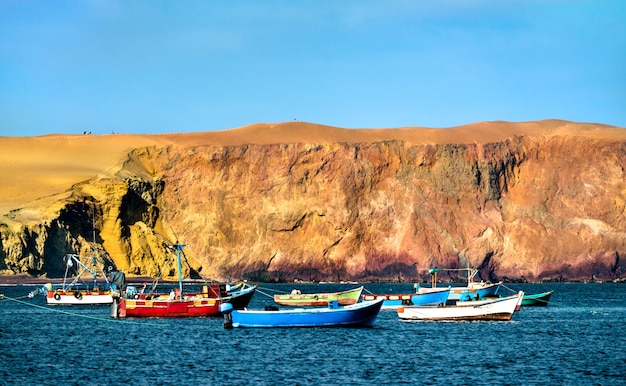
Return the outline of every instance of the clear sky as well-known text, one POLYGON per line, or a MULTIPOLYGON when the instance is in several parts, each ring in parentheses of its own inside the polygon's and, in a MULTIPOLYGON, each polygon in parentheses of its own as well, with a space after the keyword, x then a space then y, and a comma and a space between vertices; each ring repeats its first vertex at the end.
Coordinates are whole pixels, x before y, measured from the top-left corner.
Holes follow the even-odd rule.
POLYGON ((626 0, 515 1, 511 0, 416 0, 214 1, 104 0, 56 1, 0 0, 0 135, 39 135, 55 133, 157 133, 223 130, 260 122, 305 121, 347 128, 401 127, 405 126, 448 127, 483 121, 526 121, 552 118, 626 126, 626 0))

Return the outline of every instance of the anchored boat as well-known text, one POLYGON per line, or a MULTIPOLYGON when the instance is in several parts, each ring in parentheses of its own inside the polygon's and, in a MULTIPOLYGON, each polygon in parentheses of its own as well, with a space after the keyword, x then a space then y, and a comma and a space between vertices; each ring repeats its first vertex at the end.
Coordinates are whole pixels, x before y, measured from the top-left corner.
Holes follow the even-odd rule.
POLYGON ((411 306, 399 307, 397 311, 399 318, 409 320, 428 320, 441 321, 450 320, 454 321, 473 320, 494 320, 509 321, 521 302, 525 292, 521 291, 517 294, 512 296, 487 300, 473 302, 471 301, 459 302, 459 305, 439 306, 411 306))
POLYGON ((383 299, 382 309, 396 309, 401 306, 422 305, 445 305, 450 293, 450 288, 437 288, 436 290, 428 292, 422 293, 392 294, 365 294, 361 296, 363 301, 383 299))
POLYGON ((62 286, 55 288, 50 282, 42 288, 29 294, 30 298, 34 296, 39 292, 46 294, 46 303, 49 305, 96 305, 111 304, 113 301, 111 287, 107 277, 101 269, 100 271, 105 282, 99 284, 97 277, 98 272, 97 265, 97 257, 93 255, 92 265, 91 269, 81 261, 77 255, 71 254, 65 255, 66 265, 62 286), (93 283, 85 283, 82 276, 88 272, 93 279, 93 283), (72 281, 68 283, 68 281, 72 276, 71 272, 77 268, 78 270, 72 281), (101 284, 104 288, 99 288, 101 284))
POLYGON ((180 243, 170 247, 176 248, 178 261, 179 285, 168 294, 134 294, 129 297, 122 296, 123 292, 115 295, 110 316, 115 318, 136 317, 182 317, 215 316, 220 315, 219 305, 223 303, 230 303, 237 308, 246 308, 258 286, 245 283, 231 291, 224 291, 220 290, 216 295, 214 287, 205 286, 204 290, 198 293, 184 293, 181 270, 181 252, 185 245, 180 243))
POLYGON ((256 289, 257 285, 250 285, 246 283, 242 288, 236 291, 223 293, 223 291, 221 296, 215 296, 208 291, 204 291, 197 293, 182 294, 178 289, 173 290, 170 294, 152 295, 141 295, 136 298, 119 298, 116 311, 111 314, 115 317, 123 318, 128 317, 170 317, 217 316, 221 315, 219 308, 220 304, 227 303, 232 303, 235 308, 240 309, 245 308, 249 303, 256 289))
POLYGON ((290 294, 278 294, 274 295, 274 302, 280 305, 287 306, 327 306, 332 301, 337 301, 340 306, 345 306, 357 303, 363 290, 363 286, 353 289, 339 292, 321 293, 314 293, 302 294, 299 290, 295 290, 290 294))
POLYGON ((229 328, 277 328, 300 327, 372 327, 382 306, 383 300, 378 300, 361 302, 347 306, 339 306, 337 300, 331 301, 326 308, 303 308, 279 310, 275 307, 268 307, 264 310, 232 310, 231 306, 226 304, 221 307, 225 317, 224 327, 229 328))
POLYGON ((521 305, 526 307, 529 306, 533 306, 544 307, 548 305, 551 296, 554 291, 550 291, 537 294, 532 294, 524 295, 521 305))
POLYGON ((458 287, 450 287, 450 293, 448 299, 448 304, 453 304, 459 300, 463 301, 476 300, 497 296, 498 291, 502 283, 495 283, 475 282, 473 278, 478 274, 478 270, 473 268, 467 267, 469 268, 457 269, 447 269, 431 268, 430 271, 432 280, 432 284, 430 288, 426 287, 420 287, 418 293, 429 293, 437 290, 436 284, 437 280, 437 274, 440 270, 451 271, 463 271, 467 270, 467 282, 466 286, 458 287))

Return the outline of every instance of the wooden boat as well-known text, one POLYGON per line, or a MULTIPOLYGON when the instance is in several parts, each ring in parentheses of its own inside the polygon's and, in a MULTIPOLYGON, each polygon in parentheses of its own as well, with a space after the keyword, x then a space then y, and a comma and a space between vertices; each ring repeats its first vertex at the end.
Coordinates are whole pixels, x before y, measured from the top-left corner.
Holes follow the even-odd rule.
POLYGON ((339 292, 325 293, 318 293, 302 294, 299 290, 295 290, 290 294, 278 294, 274 295, 274 302, 280 305, 301 307, 308 306, 327 306, 332 301, 336 300, 340 306, 345 306, 354 304, 359 301, 363 287, 363 286, 353 289, 339 292))
POLYGON ((177 249, 179 280, 179 286, 168 294, 153 295, 136 294, 129 298, 119 295, 114 297, 111 314, 114 318, 137 317, 182 317, 217 316, 221 315, 219 308, 220 304, 229 302, 238 309, 247 307, 257 287, 256 285, 251 286, 245 283, 234 291, 220 292, 218 296, 208 291, 209 287, 199 293, 184 294, 182 290, 181 262, 180 257, 181 250, 186 245, 178 244, 173 246, 177 249))
POLYGON ((518 294, 506 297, 488 300, 479 301, 474 304, 469 304, 473 302, 465 302, 461 305, 453 305, 440 307, 434 306, 407 306, 399 307, 397 311, 400 318, 410 320, 453 320, 457 321, 462 320, 495 320, 506 321, 510 320, 516 309, 521 303, 524 294, 522 290, 518 294))
POLYGON ((99 284, 97 276, 97 258, 94 254, 91 270, 88 266, 81 262, 79 256, 72 254, 65 255, 66 263, 66 267, 63 282, 61 286, 56 288, 51 284, 47 284, 38 291, 34 291, 28 296, 33 297, 39 292, 46 294, 46 303, 49 305, 104 305, 113 303, 112 293, 108 279, 102 270, 101 271, 104 281, 99 284), (93 283, 85 283, 82 276, 88 272, 93 279, 93 283), (77 267, 77 272, 73 280, 68 283, 68 281, 72 276, 71 272, 77 267), (100 289, 100 284, 104 287, 100 289))
MULTIPOLYGON (((455 305, 460 307, 461 306, 473 306, 473 307, 485 304, 490 302, 494 300, 500 299, 503 297, 501 296, 497 297, 493 297, 477 300, 462 300, 456 301, 455 305)), ((521 308, 521 302, 516 305, 515 311, 519 311, 521 308)))
POLYGON ((123 298, 119 299, 117 315, 113 315, 120 318, 131 317, 177 317, 200 316, 214 316, 219 310, 219 299, 211 298, 204 299, 197 297, 190 297, 176 298, 175 295, 170 299, 160 297, 148 300, 127 299, 123 298))
MULTIPOLYGON (((498 291, 502 283, 496 283, 474 282, 474 277, 478 274, 478 270, 469 267, 464 269, 443 269, 446 270, 467 270, 468 274, 466 286, 450 287, 450 293, 448 299, 448 304, 455 304, 456 301, 465 301, 483 299, 497 296, 498 291)), ((436 279, 437 273, 441 270, 438 268, 432 268, 430 272, 432 276, 432 285, 430 288, 426 287, 420 287, 418 291, 420 293, 426 293, 436 291, 436 279)))
POLYGON ((302 308, 279 310, 275 307, 268 307, 264 310, 229 310, 229 305, 223 305, 222 310, 225 314, 225 319, 231 317, 230 322, 225 322, 225 327, 246 328, 278 328, 301 327, 372 327, 381 309, 383 299, 378 300, 361 302, 346 306, 339 306, 337 300, 332 301, 324 308, 319 307, 313 308, 302 308))
POLYGON ((221 315, 219 308, 220 304, 225 303, 232 303, 235 309, 243 309, 248 305, 257 287, 246 284, 243 288, 233 292, 229 292, 221 297, 216 297, 206 292, 180 295, 180 291, 176 289, 168 295, 140 295, 136 298, 120 298, 118 308, 118 317, 122 318, 127 317, 186 317, 203 316, 205 317, 221 315))
POLYGON ((553 291, 550 291, 537 294, 532 294, 524 295, 521 306, 547 306, 553 291))
POLYGON ((437 291, 433 291, 424 293, 390 294, 365 294, 361 297, 363 301, 383 299, 382 309, 396 309, 401 306, 420 305, 445 305, 450 293, 450 288, 438 288, 437 291))

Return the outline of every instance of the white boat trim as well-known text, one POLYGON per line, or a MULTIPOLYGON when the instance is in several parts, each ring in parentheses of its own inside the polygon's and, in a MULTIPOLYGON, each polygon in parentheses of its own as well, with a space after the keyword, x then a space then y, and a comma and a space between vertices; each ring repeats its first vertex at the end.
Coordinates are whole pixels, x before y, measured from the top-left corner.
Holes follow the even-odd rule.
POLYGON ((450 306, 437 307, 429 306, 407 306, 398 308, 398 315, 401 319, 410 320, 510 320, 514 312, 518 309, 523 297, 523 290, 517 294, 512 296, 495 299, 478 301, 473 304, 464 304, 459 306, 454 305, 450 306))

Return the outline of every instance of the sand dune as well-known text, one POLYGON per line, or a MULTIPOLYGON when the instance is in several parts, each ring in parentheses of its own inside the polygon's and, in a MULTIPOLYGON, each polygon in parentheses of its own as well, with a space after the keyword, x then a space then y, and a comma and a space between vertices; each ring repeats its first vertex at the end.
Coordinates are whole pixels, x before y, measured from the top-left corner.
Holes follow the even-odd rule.
POLYGON ((203 145, 230 146, 245 144, 268 144, 302 142, 306 143, 365 142, 389 140, 402 140, 415 144, 470 143, 484 143, 500 141, 515 135, 578 135, 626 140, 626 130, 600 124, 582 124, 556 120, 519 123, 501 122, 484 122, 449 128, 426 128, 412 127, 385 129, 345 129, 303 122, 289 122, 273 124, 254 124, 226 131, 154 135, 125 135, 119 134, 97 135, 51 135, 36 137, 0 137, 0 164, 2 168, 0 175, 0 214, 4 215, 12 210, 60 194, 67 191, 73 184, 100 176, 110 176, 116 172, 131 149, 152 145, 199 146, 203 145))
POLYGON ((74 184, 104 174, 110 174, 128 152, 136 147, 154 143, 156 138, 148 136, 94 135, 52 135, 37 137, 0 137, 1 154, 0 161, 3 170, 0 176, 0 213, 5 214, 11 210, 38 199, 43 199, 64 192, 74 184))

